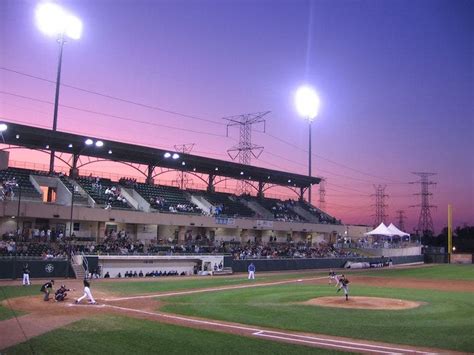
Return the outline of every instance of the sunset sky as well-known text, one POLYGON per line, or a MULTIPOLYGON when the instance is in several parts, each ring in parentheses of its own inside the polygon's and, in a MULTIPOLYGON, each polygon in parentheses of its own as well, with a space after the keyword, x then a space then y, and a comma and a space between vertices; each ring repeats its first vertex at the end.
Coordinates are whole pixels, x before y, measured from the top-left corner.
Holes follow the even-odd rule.
MULTIPOLYGON (((78 0, 58 2, 83 20, 84 30, 81 39, 67 41, 64 50, 60 105, 58 130, 162 148, 171 148, 176 144, 195 143, 193 154, 229 160, 226 150, 238 142, 238 131, 234 128, 226 138, 225 116, 269 110, 265 134, 261 125, 254 128, 253 142, 266 148, 254 165, 307 175, 308 145, 308 124, 296 112, 293 101, 295 90, 304 82, 313 85, 320 94, 322 105, 320 114, 313 124, 313 174, 327 178, 326 192, 327 210, 347 223, 373 223, 375 184, 387 185, 388 222, 397 222, 396 210, 405 210, 407 230, 411 232, 418 221, 420 199, 420 184, 409 184, 419 179, 411 172, 433 172, 432 203, 438 207, 432 210, 436 233, 446 224, 447 203, 453 203, 455 225, 474 224, 474 2, 469 0, 373 0, 369 1, 231 0, 117 0, 78 0), (78 90, 71 86, 141 104, 137 105, 78 90)), ((8 121, 51 128, 58 52, 56 39, 46 36, 35 26, 35 8, 38 1, 4 0, 0 2, 0 117, 8 121)), ((11 160, 47 164, 48 156, 21 152, 11 152, 11 160)), ((125 168, 109 163, 101 166, 90 165, 87 169, 124 174, 125 168)), ((316 187, 312 196, 316 206, 319 195, 316 187)))

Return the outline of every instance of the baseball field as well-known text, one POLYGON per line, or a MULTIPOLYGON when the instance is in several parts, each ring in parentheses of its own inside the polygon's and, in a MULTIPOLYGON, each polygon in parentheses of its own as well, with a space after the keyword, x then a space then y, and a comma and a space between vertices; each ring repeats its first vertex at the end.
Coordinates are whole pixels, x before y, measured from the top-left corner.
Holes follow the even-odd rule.
POLYGON ((65 302, 44 302, 39 291, 41 281, 34 281, 35 285, 27 287, 17 286, 20 282, 6 281, 0 283, 0 353, 5 354, 39 354, 56 352, 103 354, 157 353, 170 354, 186 353, 201 354, 302 354, 350 352, 357 353, 470 353, 474 351, 474 267, 458 265, 415 266, 377 270, 353 271, 338 270, 350 280, 348 302, 330 281, 325 271, 256 274, 256 280, 249 281, 243 273, 231 276, 105 280, 91 280, 91 290, 99 305, 75 304, 73 300, 83 294, 80 280, 55 281, 58 288, 61 283, 76 290, 70 292, 65 302))

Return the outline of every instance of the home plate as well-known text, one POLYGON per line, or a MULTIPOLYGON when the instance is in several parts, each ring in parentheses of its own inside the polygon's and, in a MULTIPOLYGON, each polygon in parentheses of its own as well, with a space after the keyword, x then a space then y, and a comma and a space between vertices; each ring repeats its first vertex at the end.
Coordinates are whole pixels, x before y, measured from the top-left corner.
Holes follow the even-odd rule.
POLYGON ((298 279, 297 282, 302 282, 303 280, 302 279, 298 279))

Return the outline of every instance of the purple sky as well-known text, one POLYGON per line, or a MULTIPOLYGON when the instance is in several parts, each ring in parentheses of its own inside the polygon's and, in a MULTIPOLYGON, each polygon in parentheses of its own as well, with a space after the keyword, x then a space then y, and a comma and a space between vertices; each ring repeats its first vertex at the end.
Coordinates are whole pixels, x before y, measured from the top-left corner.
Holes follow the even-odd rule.
MULTIPOLYGON (((205 119, 192 119, 113 100, 65 87, 61 89, 60 104, 103 113, 97 114, 60 107, 57 129, 152 146, 170 148, 175 144, 196 143, 193 153, 228 160, 226 152, 238 140, 238 130, 232 130, 228 139, 222 117, 244 113, 269 110, 266 133, 253 132, 253 142, 265 146, 265 151, 255 165, 305 174, 307 170, 307 123, 296 114, 292 95, 300 84, 307 82, 318 88, 322 102, 321 112, 313 126, 313 174, 327 177, 327 209, 347 223, 372 223, 374 184, 387 184, 389 222, 396 222, 396 210, 404 209, 409 232, 418 222, 419 208, 408 207, 419 203, 419 185, 407 184, 418 179, 411 171, 436 172, 433 203, 439 207, 432 212, 437 233, 445 224, 447 203, 454 204, 454 224, 474 223, 474 86, 473 81, 474 3, 468 0, 364 1, 170 1, 62 1, 61 3, 83 20, 84 30, 81 40, 68 42, 64 50, 62 83, 205 119)), ((4 0, 0 2, 0 67, 55 81, 58 47, 54 40, 40 33, 34 23, 35 1, 4 0)), ((47 127, 52 126, 52 105, 13 96, 12 94, 53 102, 55 85, 0 69, 0 116, 11 121, 47 127)), ((87 167, 92 170, 107 169, 121 175, 124 168, 113 164, 87 167)), ((12 160, 31 160, 33 156, 14 152, 12 160)), ((47 164, 47 156, 39 155, 34 161, 47 164)), ((318 199, 318 189, 314 189, 313 201, 318 199)))

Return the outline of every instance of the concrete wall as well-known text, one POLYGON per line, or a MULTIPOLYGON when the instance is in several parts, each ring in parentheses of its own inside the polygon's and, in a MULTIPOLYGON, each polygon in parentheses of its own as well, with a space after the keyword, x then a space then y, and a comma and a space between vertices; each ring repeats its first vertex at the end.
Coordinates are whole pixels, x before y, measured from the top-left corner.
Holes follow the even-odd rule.
MULTIPOLYGON (((266 231, 263 235, 268 236, 269 230, 280 241, 286 241, 287 233, 300 232, 313 235, 321 235, 328 236, 334 234, 344 235, 346 231, 348 236, 355 237, 362 236, 370 227, 301 223, 292 223, 273 221, 270 226, 262 227, 255 219, 233 219, 226 225, 222 225, 222 221, 210 216, 171 214, 167 213, 146 213, 138 211, 116 210, 108 210, 75 205, 73 212, 73 220, 81 222, 86 221, 88 225, 100 222, 102 227, 104 222, 120 224, 147 225, 159 225, 158 236, 167 238, 174 235, 175 226, 190 227, 198 227, 217 228, 220 232, 215 234, 227 236, 220 228, 239 230, 243 231, 239 236, 245 241, 252 240, 266 231)), ((20 208, 20 215, 22 219, 27 218, 31 220, 36 218, 49 219, 51 225, 60 221, 68 221, 70 214, 70 206, 64 206, 57 204, 50 204, 28 201, 22 202, 20 208)), ((6 201, 0 205, 0 221, 4 222, 1 217, 17 216, 18 201, 6 201)), ((102 228, 98 234, 103 237, 102 228)), ((6 231, 0 228, 0 234, 6 231)))

